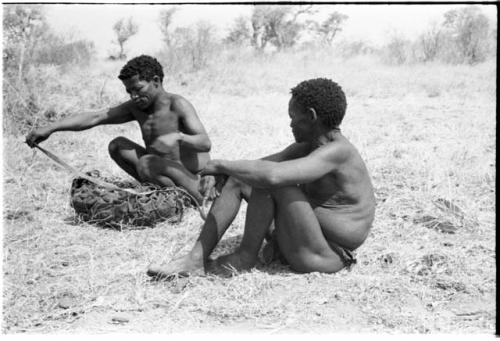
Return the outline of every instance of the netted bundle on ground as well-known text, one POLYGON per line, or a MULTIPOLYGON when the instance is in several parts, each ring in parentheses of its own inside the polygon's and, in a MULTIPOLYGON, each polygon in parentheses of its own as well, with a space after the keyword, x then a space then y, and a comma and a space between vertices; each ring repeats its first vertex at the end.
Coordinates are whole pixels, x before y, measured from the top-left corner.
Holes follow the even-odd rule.
POLYGON ((181 220, 184 208, 191 205, 191 199, 178 188, 163 188, 150 184, 135 184, 131 182, 118 181, 118 179, 101 177, 98 171, 93 171, 86 174, 91 177, 117 186, 121 188, 128 188, 138 193, 147 193, 145 194, 134 194, 123 190, 106 188, 81 177, 73 178, 71 189, 71 205, 81 220, 101 226, 121 229, 129 227, 150 227, 160 222, 172 219, 181 220))

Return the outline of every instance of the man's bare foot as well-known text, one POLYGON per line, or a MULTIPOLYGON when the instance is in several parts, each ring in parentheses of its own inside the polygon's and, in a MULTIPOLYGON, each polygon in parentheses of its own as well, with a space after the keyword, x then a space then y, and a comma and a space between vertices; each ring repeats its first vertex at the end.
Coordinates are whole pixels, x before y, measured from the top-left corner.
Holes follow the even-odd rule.
POLYGON ((247 271, 254 267, 257 261, 256 257, 248 257, 237 251, 233 253, 216 258, 216 262, 217 270, 227 275, 232 275, 237 272, 247 271))
POLYGON ((176 277, 185 277, 193 275, 198 276, 203 276, 205 272, 203 260, 193 260, 188 254, 186 256, 176 259, 164 266, 152 265, 147 269, 147 275, 157 280, 168 280, 172 279, 176 277))

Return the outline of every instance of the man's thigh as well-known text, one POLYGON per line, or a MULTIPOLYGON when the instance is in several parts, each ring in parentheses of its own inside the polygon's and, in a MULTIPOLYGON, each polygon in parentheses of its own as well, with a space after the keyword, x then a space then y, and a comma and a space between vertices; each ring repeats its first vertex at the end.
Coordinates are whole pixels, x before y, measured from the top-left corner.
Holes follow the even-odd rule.
POLYGON ((339 255, 333 251, 325 238, 317 217, 307 198, 300 188, 296 187, 285 187, 273 191, 273 196, 276 206, 275 220, 276 232, 279 245, 281 251, 294 270, 302 272, 310 272, 314 271, 327 272, 335 272, 341 269, 345 266, 343 261, 339 255))
POLYGON ((180 160, 171 160, 157 155, 147 154, 141 157, 139 161, 139 173, 146 174, 148 177, 165 176, 169 177, 173 179, 185 178, 194 181, 198 182, 199 180, 198 176, 189 171, 181 162, 180 160))
POLYGON ((315 214, 322 228, 323 234, 327 240, 347 249, 353 250, 359 247, 367 237, 369 230, 363 221, 358 221, 352 218, 352 214, 348 212, 336 211, 329 208, 319 206, 314 208, 315 214))

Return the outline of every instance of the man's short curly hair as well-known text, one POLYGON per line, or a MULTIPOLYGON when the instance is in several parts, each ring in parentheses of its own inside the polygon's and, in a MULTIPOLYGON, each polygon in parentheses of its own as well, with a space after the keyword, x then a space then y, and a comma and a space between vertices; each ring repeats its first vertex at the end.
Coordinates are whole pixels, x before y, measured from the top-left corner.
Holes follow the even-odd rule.
POLYGON ((156 74, 160 78, 160 82, 163 81, 164 76, 163 69, 160 63, 155 58, 146 55, 142 55, 129 60, 126 64, 121 70, 118 79, 123 80, 128 79, 138 74, 141 80, 151 81, 156 74))
POLYGON ((291 89, 292 96, 295 100, 306 108, 313 108, 318 116, 327 127, 331 128, 339 127, 344 117, 347 105, 345 94, 340 86, 336 83, 329 79, 323 78, 317 78, 304 81, 300 83, 295 87, 291 89))

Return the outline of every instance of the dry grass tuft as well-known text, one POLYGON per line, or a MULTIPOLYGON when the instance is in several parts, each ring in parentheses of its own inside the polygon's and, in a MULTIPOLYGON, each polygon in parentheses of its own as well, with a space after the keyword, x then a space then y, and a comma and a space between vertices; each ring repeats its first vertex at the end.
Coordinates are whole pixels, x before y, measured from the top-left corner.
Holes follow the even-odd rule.
MULTIPOLYGON (((358 265, 335 274, 296 274, 280 264, 262 265, 250 272, 225 279, 214 275, 175 280, 167 283, 150 282, 144 272, 151 261, 166 261, 190 248, 202 225, 196 211, 189 211, 181 224, 160 224, 156 228, 120 232, 75 222, 69 203, 70 176, 40 153, 35 153, 22 143, 23 136, 4 136, 4 254, 3 331, 9 333, 90 332, 169 332, 194 331, 327 332, 331 331, 433 333, 437 332, 490 333, 494 330, 495 296, 495 65, 489 62, 472 67, 433 64, 392 67, 380 65, 368 58, 334 62, 326 54, 279 54, 264 61, 243 55, 199 73, 167 78, 167 89, 184 95, 195 105, 213 140, 213 158, 256 158, 286 146, 291 141, 286 110, 289 89, 301 80, 321 75, 338 81, 348 94, 348 110, 342 132, 357 146, 368 165, 376 191, 377 205, 375 225, 366 243, 358 251, 358 265)), ((40 89, 54 111, 74 111, 121 100, 126 96, 114 76, 120 66, 109 62, 98 69, 68 72, 40 89)), ((119 134, 140 141, 139 131, 133 123, 118 127, 100 127, 81 133, 57 133, 44 144, 82 172, 98 168, 104 175, 125 177, 107 156, 107 142, 119 134)), ((245 205, 214 255, 234 249, 242 233, 245 205)))

